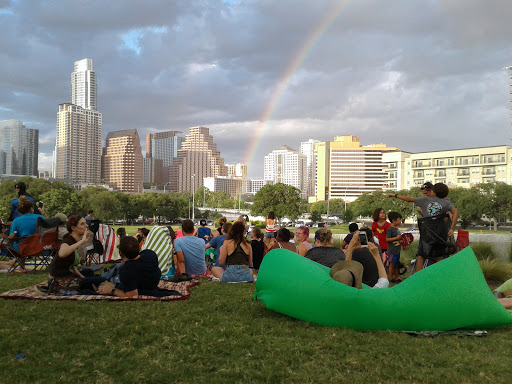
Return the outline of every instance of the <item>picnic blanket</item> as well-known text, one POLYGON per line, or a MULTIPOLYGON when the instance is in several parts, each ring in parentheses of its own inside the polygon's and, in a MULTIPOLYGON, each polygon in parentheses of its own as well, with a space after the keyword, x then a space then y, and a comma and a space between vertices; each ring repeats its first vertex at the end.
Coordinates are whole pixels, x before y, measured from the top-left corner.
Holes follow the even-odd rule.
POLYGON ((190 295, 190 291, 189 288, 199 284, 198 280, 194 279, 192 280, 175 283, 171 282, 160 281, 158 287, 163 289, 174 290, 180 293, 181 295, 162 297, 156 297, 140 295, 134 297, 124 298, 106 295, 83 295, 63 296, 49 295, 40 291, 37 287, 42 287, 47 286, 47 281, 20 289, 10 291, 0 294, 0 298, 7 299, 49 300, 96 301, 104 300, 109 301, 152 301, 160 301, 183 300, 187 299, 190 295))

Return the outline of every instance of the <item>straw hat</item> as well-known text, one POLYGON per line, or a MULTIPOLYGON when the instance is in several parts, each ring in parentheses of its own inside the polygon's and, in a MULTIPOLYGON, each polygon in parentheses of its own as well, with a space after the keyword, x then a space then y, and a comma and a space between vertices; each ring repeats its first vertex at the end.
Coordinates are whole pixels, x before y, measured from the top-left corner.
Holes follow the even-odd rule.
POLYGON ((330 276, 335 280, 346 285, 360 289, 362 288, 362 278, 364 269, 362 264, 356 261, 352 260, 344 260, 346 261, 341 261, 333 265, 333 266, 330 270, 330 276))
POLYGON ((61 213, 58 213, 53 217, 59 219, 61 223, 62 224, 66 223, 68 219, 68 218, 65 214, 61 213))

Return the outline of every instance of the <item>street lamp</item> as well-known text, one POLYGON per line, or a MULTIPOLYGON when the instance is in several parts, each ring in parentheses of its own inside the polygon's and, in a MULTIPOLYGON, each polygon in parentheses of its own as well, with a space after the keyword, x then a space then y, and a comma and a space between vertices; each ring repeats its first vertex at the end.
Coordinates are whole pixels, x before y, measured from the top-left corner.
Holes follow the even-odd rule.
POLYGON ((163 190, 165 195, 166 191, 166 186, 170 184, 170 182, 169 182, 165 184, 164 187, 164 188, 163 190))
POLYGON ((194 223, 195 219, 195 176, 197 175, 193 174, 192 177, 192 220, 194 223))

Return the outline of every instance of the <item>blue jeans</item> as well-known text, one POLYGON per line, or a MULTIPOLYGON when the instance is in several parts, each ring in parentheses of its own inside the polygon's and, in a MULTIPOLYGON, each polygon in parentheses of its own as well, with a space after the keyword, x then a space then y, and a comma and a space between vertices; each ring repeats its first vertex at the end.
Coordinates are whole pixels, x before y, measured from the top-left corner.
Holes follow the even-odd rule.
POLYGON ((252 282, 254 281, 251 270, 248 265, 228 265, 225 271, 222 275, 221 280, 223 282, 252 282))

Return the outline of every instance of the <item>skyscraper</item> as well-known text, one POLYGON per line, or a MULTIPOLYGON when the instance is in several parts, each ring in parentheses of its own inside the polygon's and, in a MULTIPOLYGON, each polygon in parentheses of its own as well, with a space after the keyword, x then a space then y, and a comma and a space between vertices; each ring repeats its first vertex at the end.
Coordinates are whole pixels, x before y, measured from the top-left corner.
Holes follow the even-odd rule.
POLYGON ((178 155, 178 150, 181 149, 182 143, 186 140, 181 131, 167 131, 165 132, 159 132, 146 135, 146 158, 151 158, 156 160, 160 160, 163 162, 151 162, 152 166, 151 173, 151 178, 149 182, 156 184, 166 184, 169 180, 169 167, 173 164, 174 160, 178 155))
POLYGON ((316 175, 316 168, 315 145, 320 141, 312 139, 310 139, 306 142, 301 142, 300 153, 306 156, 306 162, 305 185, 306 193, 307 197, 315 195, 316 175))
POLYGON ((293 186, 297 188, 301 191, 301 197, 306 198, 305 181, 304 175, 306 172, 306 157, 295 150, 285 145, 273 151, 266 156, 264 160, 264 180, 272 181, 274 184, 281 183, 293 186))
POLYGON ((143 160, 139 136, 136 129, 125 130, 117 131, 108 133, 103 151, 102 162, 102 177, 105 183, 106 183, 115 190, 125 192, 143 192, 143 160))
POLYGON ((224 160, 217 149, 216 145, 213 141, 213 137, 209 133, 209 128, 197 126, 190 128, 190 133, 186 137, 178 154, 170 168, 170 181, 169 190, 178 192, 182 192, 186 191, 193 192, 203 185, 203 178, 208 177, 227 176, 227 170, 224 164, 224 160))
POLYGON ((84 59, 74 63, 74 71, 71 75, 71 103, 65 103, 59 104, 59 110, 57 116, 57 132, 54 169, 54 177, 84 183, 95 183, 101 180, 101 144, 102 114, 97 111, 97 96, 96 77, 91 59, 84 59))
POLYGON ((39 131, 35 129, 27 129, 22 121, 14 120, 5 120, 0 123, 0 174, 15 175, 23 175, 38 176, 38 145, 39 131))

